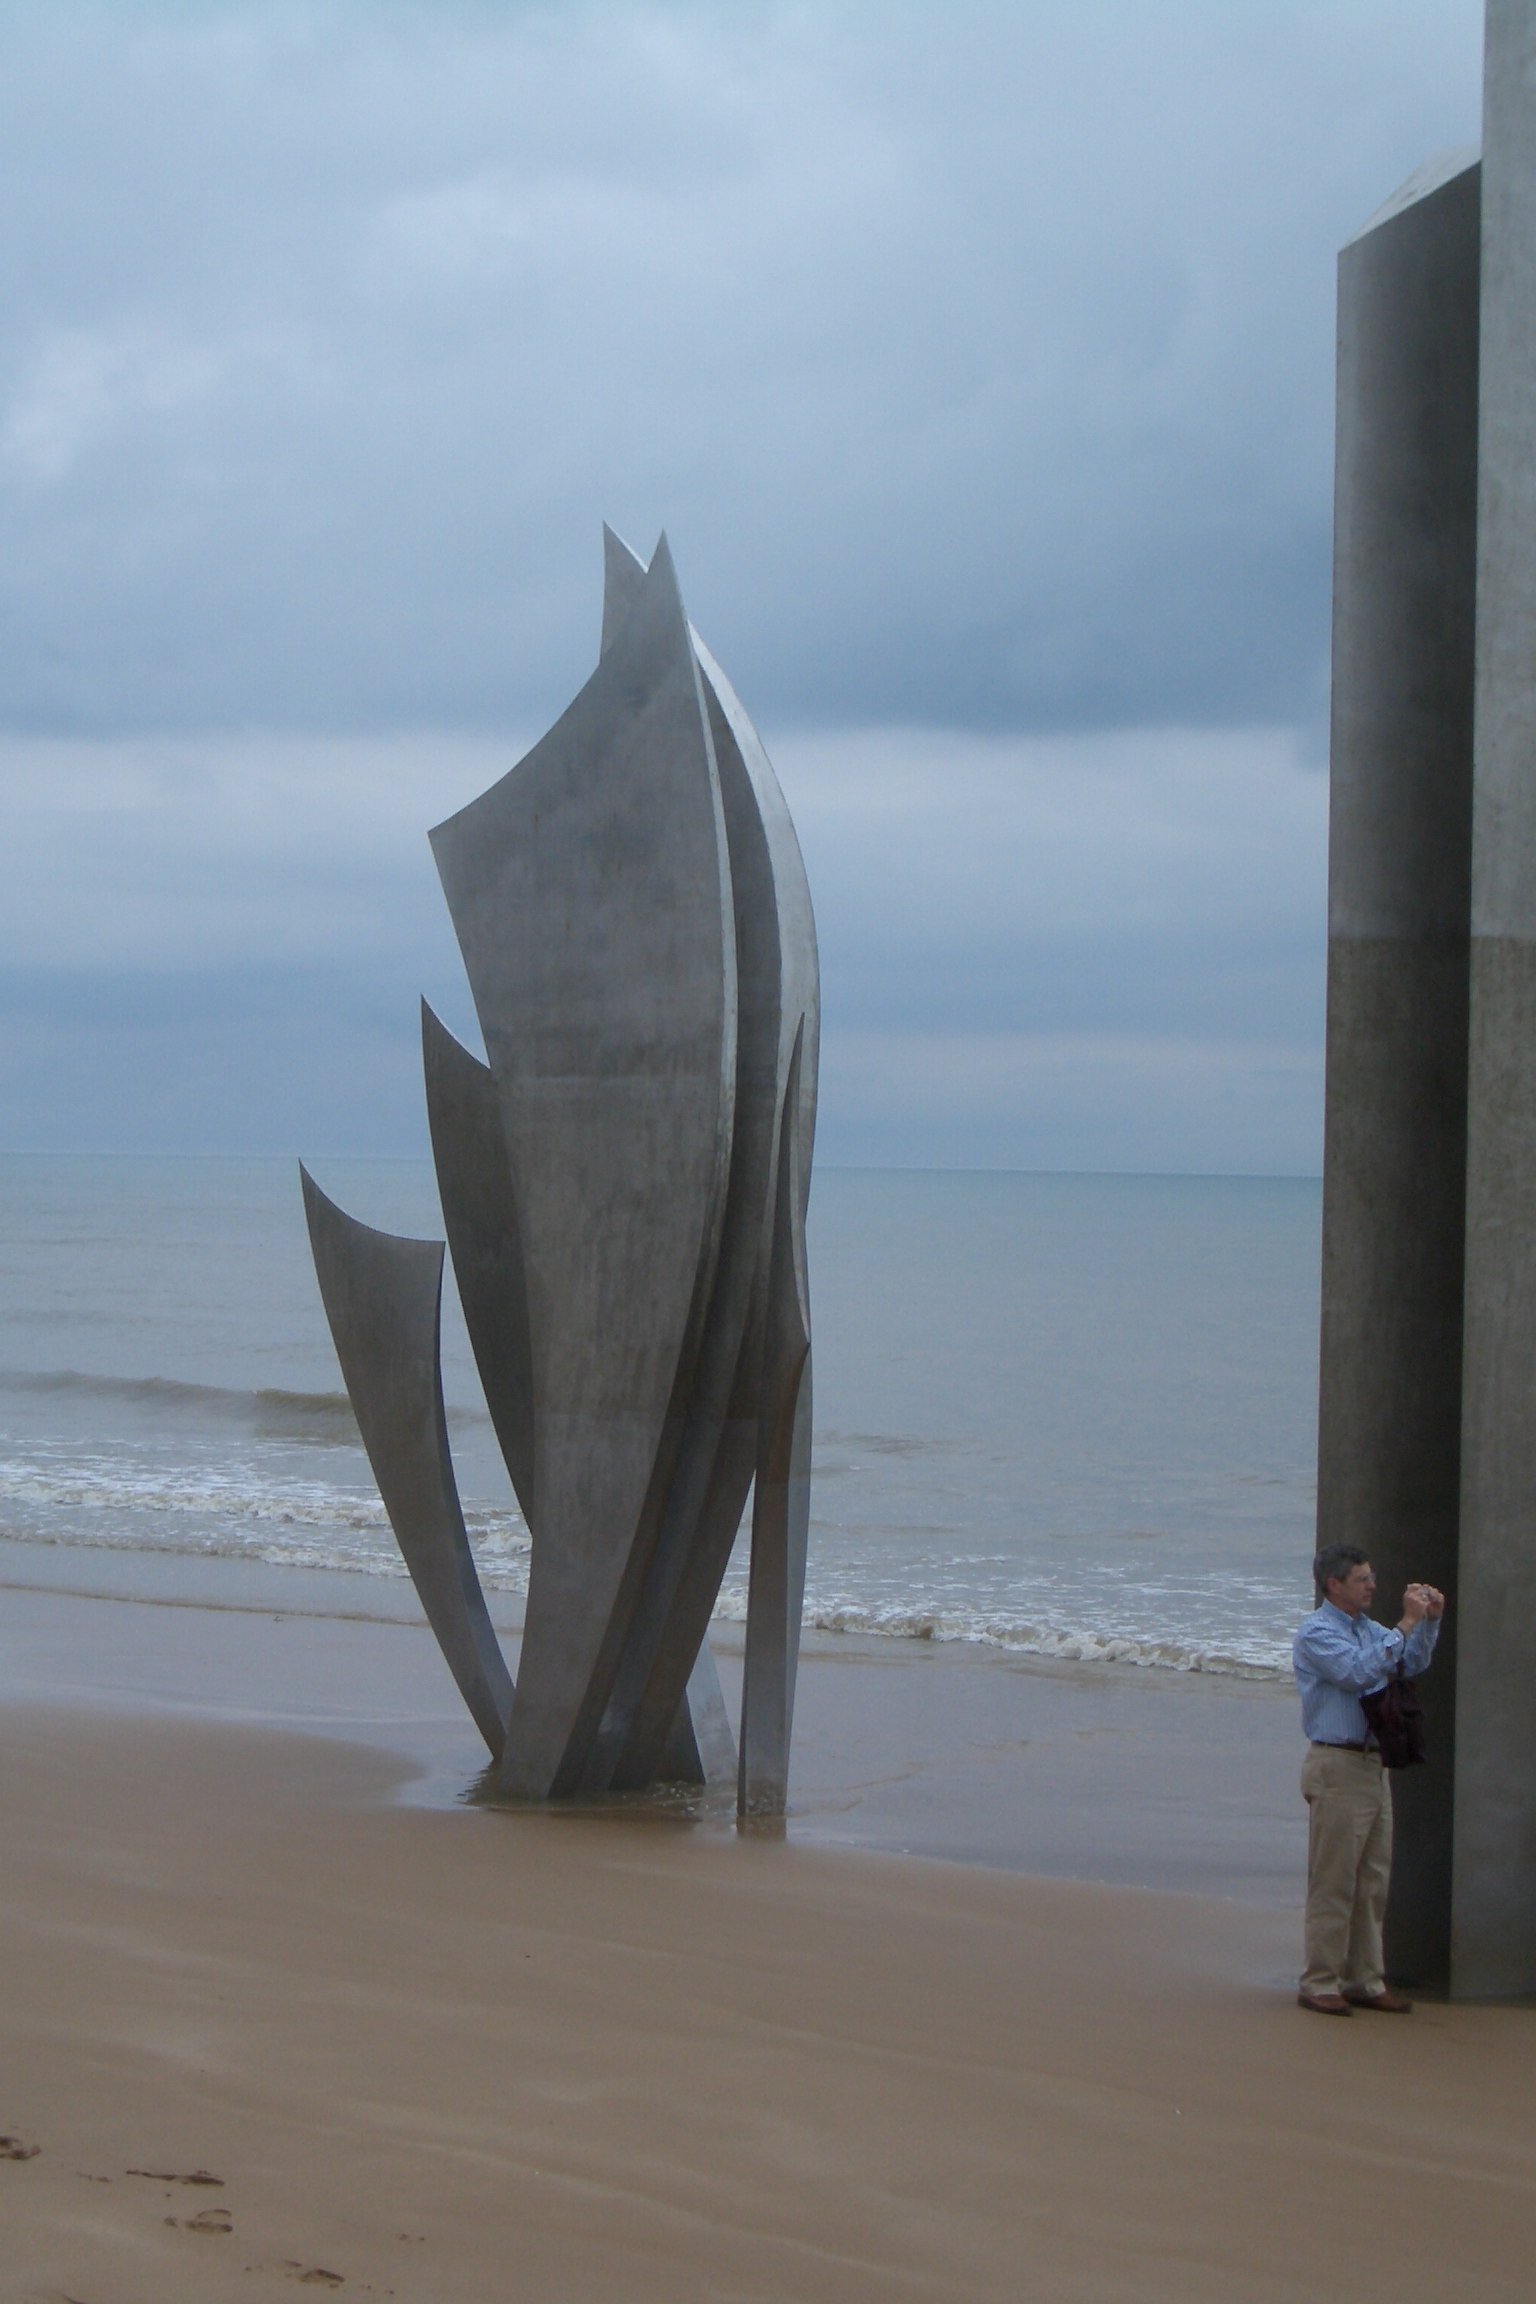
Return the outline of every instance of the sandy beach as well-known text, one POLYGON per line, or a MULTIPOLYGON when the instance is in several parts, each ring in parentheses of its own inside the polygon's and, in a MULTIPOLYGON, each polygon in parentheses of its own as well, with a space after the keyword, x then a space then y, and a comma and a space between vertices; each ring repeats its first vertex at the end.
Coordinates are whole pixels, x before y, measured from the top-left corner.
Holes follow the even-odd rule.
MULTIPOLYGON (((738 1838, 724 1817, 523 1816, 469 1805, 442 1790, 468 1749, 400 1661, 426 1651, 407 1627, 354 1626, 5 1592, 1 2076, 3 2296, 23 2304, 136 2304, 288 2295, 295 2286, 415 2300, 707 2299, 1357 2299, 1394 2262, 1424 2298, 1524 2298, 1536 2233, 1536 2013, 1424 2005, 1409 2022, 1319 2023, 1294 2009, 1295 1897, 1213 1894, 1198 1865, 1240 1862, 1242 1835, 1191 1842, 1191 1895, 876 1852, 793 1823, 787 1840, 738 1838), (395 1641, 396 1749, 349 1704, 377 1640, 395 1641), (271 1711, 302 1712, 322 1668, 337 1708, 323 1735, 279 1732, 271 1711), (283 1682, 255 1627, 309 1643, 283 1682)), ((1113 1873, 1137 1807, 1133 1714, 1176 1723, 1148 1746, 1165 1778, 1240 1722, 1274 1733, 1276 1713, 1158 1675, 1099 1672, 1037 1700, 1080 1707, 1045 1751, 1089 1753, 1071 1868, 1087 1873, 1101 1838, 1113 1873)), ((880 1664, 838 1665, 856 1744, 859 1682, 880 1664)), ((924 1688, 909 1678, 880 1701, 911 1706, 924 1688)), ((973 1782, 966 1831, 986 1813, 973 1782)))

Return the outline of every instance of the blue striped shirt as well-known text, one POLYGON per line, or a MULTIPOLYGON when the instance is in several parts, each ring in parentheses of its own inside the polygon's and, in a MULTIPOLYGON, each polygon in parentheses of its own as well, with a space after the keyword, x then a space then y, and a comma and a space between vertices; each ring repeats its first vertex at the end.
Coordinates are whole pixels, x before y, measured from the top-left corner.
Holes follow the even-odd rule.
POLYGON ((1380 1689, 1395 1671, 1400 1657, 1410 1675, 1428 1668, 1439 1633, 1439 1619, 1422 1619, 1406 1636, 1363 1615, 1353 1617, 1326 1600, 1301 1624, 1293 1644, 1293 1666, 1301 1697, 1303 1730, 1310 1741, 1334 1744, 1362 1744, 1368 1741, 1368 1727, 1358 1697, 1380 1689))

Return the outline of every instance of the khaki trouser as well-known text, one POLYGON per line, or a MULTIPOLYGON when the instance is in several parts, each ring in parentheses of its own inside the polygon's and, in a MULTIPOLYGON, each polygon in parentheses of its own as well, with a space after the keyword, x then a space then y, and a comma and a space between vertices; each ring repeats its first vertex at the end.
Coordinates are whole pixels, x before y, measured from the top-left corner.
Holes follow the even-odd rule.
POLYGON ((1353 1991, 1374 1994, 1384 1989, 1382 1926, 1387 1901, 1392 1849, 1391 1783, 1377 1753, 1312 1745, 1303 1763, 1300 1787, 1309 1807, 1308 1889, 1305 1924, 1305 1966, 1300 1989, 1311 1996, 1353 1991))

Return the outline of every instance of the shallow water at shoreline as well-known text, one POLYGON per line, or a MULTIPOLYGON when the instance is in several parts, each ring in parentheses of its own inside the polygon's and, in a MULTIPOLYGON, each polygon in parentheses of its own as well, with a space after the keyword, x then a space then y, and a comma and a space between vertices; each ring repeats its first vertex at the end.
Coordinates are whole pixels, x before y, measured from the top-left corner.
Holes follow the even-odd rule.
MULTIPOLYGON (((955 1643, 947 1646, 811 1633, 804 1644, 798 1689, 788 1837, 804 1844, 867 1848, 1016 1871, 1205 1893, 1289 1908, 1304 1877, 1304 1821, 1297 1788, 1300 1746, 1294 1694, 1275 1680, 1106 1669, 955 1643)), ((148 1714, 334 1737, 400 1756, 411 1772, 400 1796, 412 1805, 455 1806, 475 1797, 487 1759, 407 1585, 363 1586, 364 1612, 348 1612, 357 1578, 245 1561, 79 1553, 0 1543, 0 1702, 101 1720, 148 1714)), ((631 1802, 630 1816, 733 1832, 730 1788, 705 1800, 631 1802)), ((741 1638, 727 1625, 711 1635, 729 1707, 739 1702, 741 1638)), ((504 1597, 494 1610, 514 1667, 520 1608, 504 1597)))

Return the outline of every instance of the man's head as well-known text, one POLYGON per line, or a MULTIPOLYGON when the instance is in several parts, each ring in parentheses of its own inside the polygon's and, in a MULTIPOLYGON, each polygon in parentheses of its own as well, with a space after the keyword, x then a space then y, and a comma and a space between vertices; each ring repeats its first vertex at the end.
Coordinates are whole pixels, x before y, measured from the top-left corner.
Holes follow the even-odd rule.
POLYGON ((1330 1601, 1348 1615, 1357 1616, 1368 1612, 1376 1587, 1376 1580, 1367 1554, 1356 1546, 1334 1545, 1323 1549, 1314 1557, 1313 1574, 1319 1601, 1330 1601))

